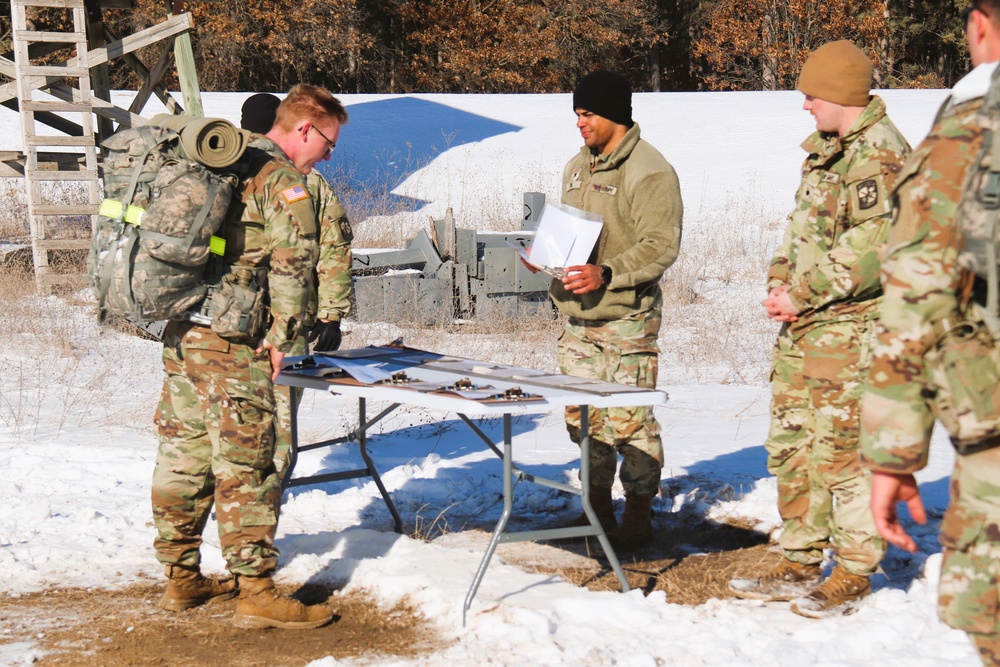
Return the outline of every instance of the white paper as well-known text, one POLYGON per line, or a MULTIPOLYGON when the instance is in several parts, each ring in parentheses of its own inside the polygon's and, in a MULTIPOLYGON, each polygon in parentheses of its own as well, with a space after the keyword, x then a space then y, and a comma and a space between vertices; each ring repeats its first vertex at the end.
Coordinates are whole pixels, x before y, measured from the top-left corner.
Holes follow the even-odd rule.
POLYGON ((538 269, 551 276, 561 280, 566 275, 566 271, 560 267, 553 267, 537 265, 531 263, 528 256, 528 250, 521 245, 508 240, 507 244, 515 250, 522 259, 538 269))
POLYGON ((601 216, 567 206, 559 207, 546 203, 529 251, 527 261, 535 266, 549 268, 562 268, 586 264, 597 241, 603 225, 601 216))
POLYGON ((331 362, 349 374, 356 380, 364 384, 373 384, 381 380, 387 380, 391 378, 392 373, 382 369, 382 364, 369 361, 359 361, 350 359, 338 358, 332 358, 331 362))

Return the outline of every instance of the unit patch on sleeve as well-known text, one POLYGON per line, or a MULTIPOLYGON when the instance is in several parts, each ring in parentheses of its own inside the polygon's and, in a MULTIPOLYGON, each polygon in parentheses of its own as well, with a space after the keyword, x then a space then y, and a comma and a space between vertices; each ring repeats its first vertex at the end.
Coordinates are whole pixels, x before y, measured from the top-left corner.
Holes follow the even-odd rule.
POLYGON ((282 190, 282 195, 288 204, 294 203, 294 202, 309 198, 309 195, 305 188, 301 185, 298 185, 282 190))
POLYGON ((353 239, 353 231, 348 219, 345 215, 344 217, 340 218, 339 223, 341 234, 345 242, 351 242, 353 239))
POLYGON ((861 210, 866 210, 875 206, 879 201, 879 195, 877 183, 874 179, 868 179, 857 184, 858 203, 861 210))

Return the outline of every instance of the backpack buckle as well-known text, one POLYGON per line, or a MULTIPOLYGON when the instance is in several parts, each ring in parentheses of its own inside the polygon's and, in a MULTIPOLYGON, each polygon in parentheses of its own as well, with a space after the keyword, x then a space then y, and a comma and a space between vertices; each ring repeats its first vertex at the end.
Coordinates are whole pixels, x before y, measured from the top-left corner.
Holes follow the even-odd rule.
POLYGON ((985 176, 983 185, 980 189, 978 198, 984 207, 990 209, 995 209, 1000 208, 1000 172, 990 170, 985 176))

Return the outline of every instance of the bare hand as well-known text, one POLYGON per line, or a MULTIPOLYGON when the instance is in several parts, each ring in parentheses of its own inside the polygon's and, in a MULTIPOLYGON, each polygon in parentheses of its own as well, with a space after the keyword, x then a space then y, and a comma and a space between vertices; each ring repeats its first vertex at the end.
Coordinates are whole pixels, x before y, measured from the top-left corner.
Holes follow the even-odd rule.
POLYGON ((280 373, 283 360, 285 353, 281 352, 267 341, 266 338, 256 350, 257 353, 261 353, 264 350, 268 350, 272 369, 271 381, 274 382, 280 373))
POLYGON ((899 522, 896 507, 898 502, 905 502, 912 518, 919 524, 926 524, 926 513, 915 478, 910 474, 897 474, 878 472, 873 472, 871 498, 870 504, 876 527, 881 535, 891 544, 912 553, 917 551, 916 543, 905 531, 899 522))
POLYGON ((794 306, 788 293, 789 289, 789 285, 781 285, 772 289, 769 293, 767 298, 761 302, 767 311, 767 316, 774 321, 783 322, 795 322, 798 318, 799 310, 794 306))
POLYGON ((564 287, 574 294, 584 294, 598 289, 604 285, 601 266, 586 264, 566 267, 566 271, 567 275, 562 280, 564 287))
POLYGON ((524 266, 528 270, 533 274, 538 273, 541 269, 537 266, 532 264, 527 261, 522 257, 518 257, 524 266))

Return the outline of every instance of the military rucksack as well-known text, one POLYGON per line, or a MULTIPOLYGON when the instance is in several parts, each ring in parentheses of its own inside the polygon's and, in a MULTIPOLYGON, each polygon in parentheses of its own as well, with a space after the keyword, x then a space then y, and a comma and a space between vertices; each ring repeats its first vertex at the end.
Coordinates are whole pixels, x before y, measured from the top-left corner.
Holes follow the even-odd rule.
POLYGON ((114 314, 136 324, 187 318, 190 310, 196 309, 207 293, 205 267, 211 253, 224 253, 224 239, 215 236, 225 218, 238 177, 239 161, 245 149, 247 136, 226 120, 163 115, 153 118, 150 125, 122 130, 104 141, 104 194, 89 255, 90 282, 97 298, 100 320, 114 314))

